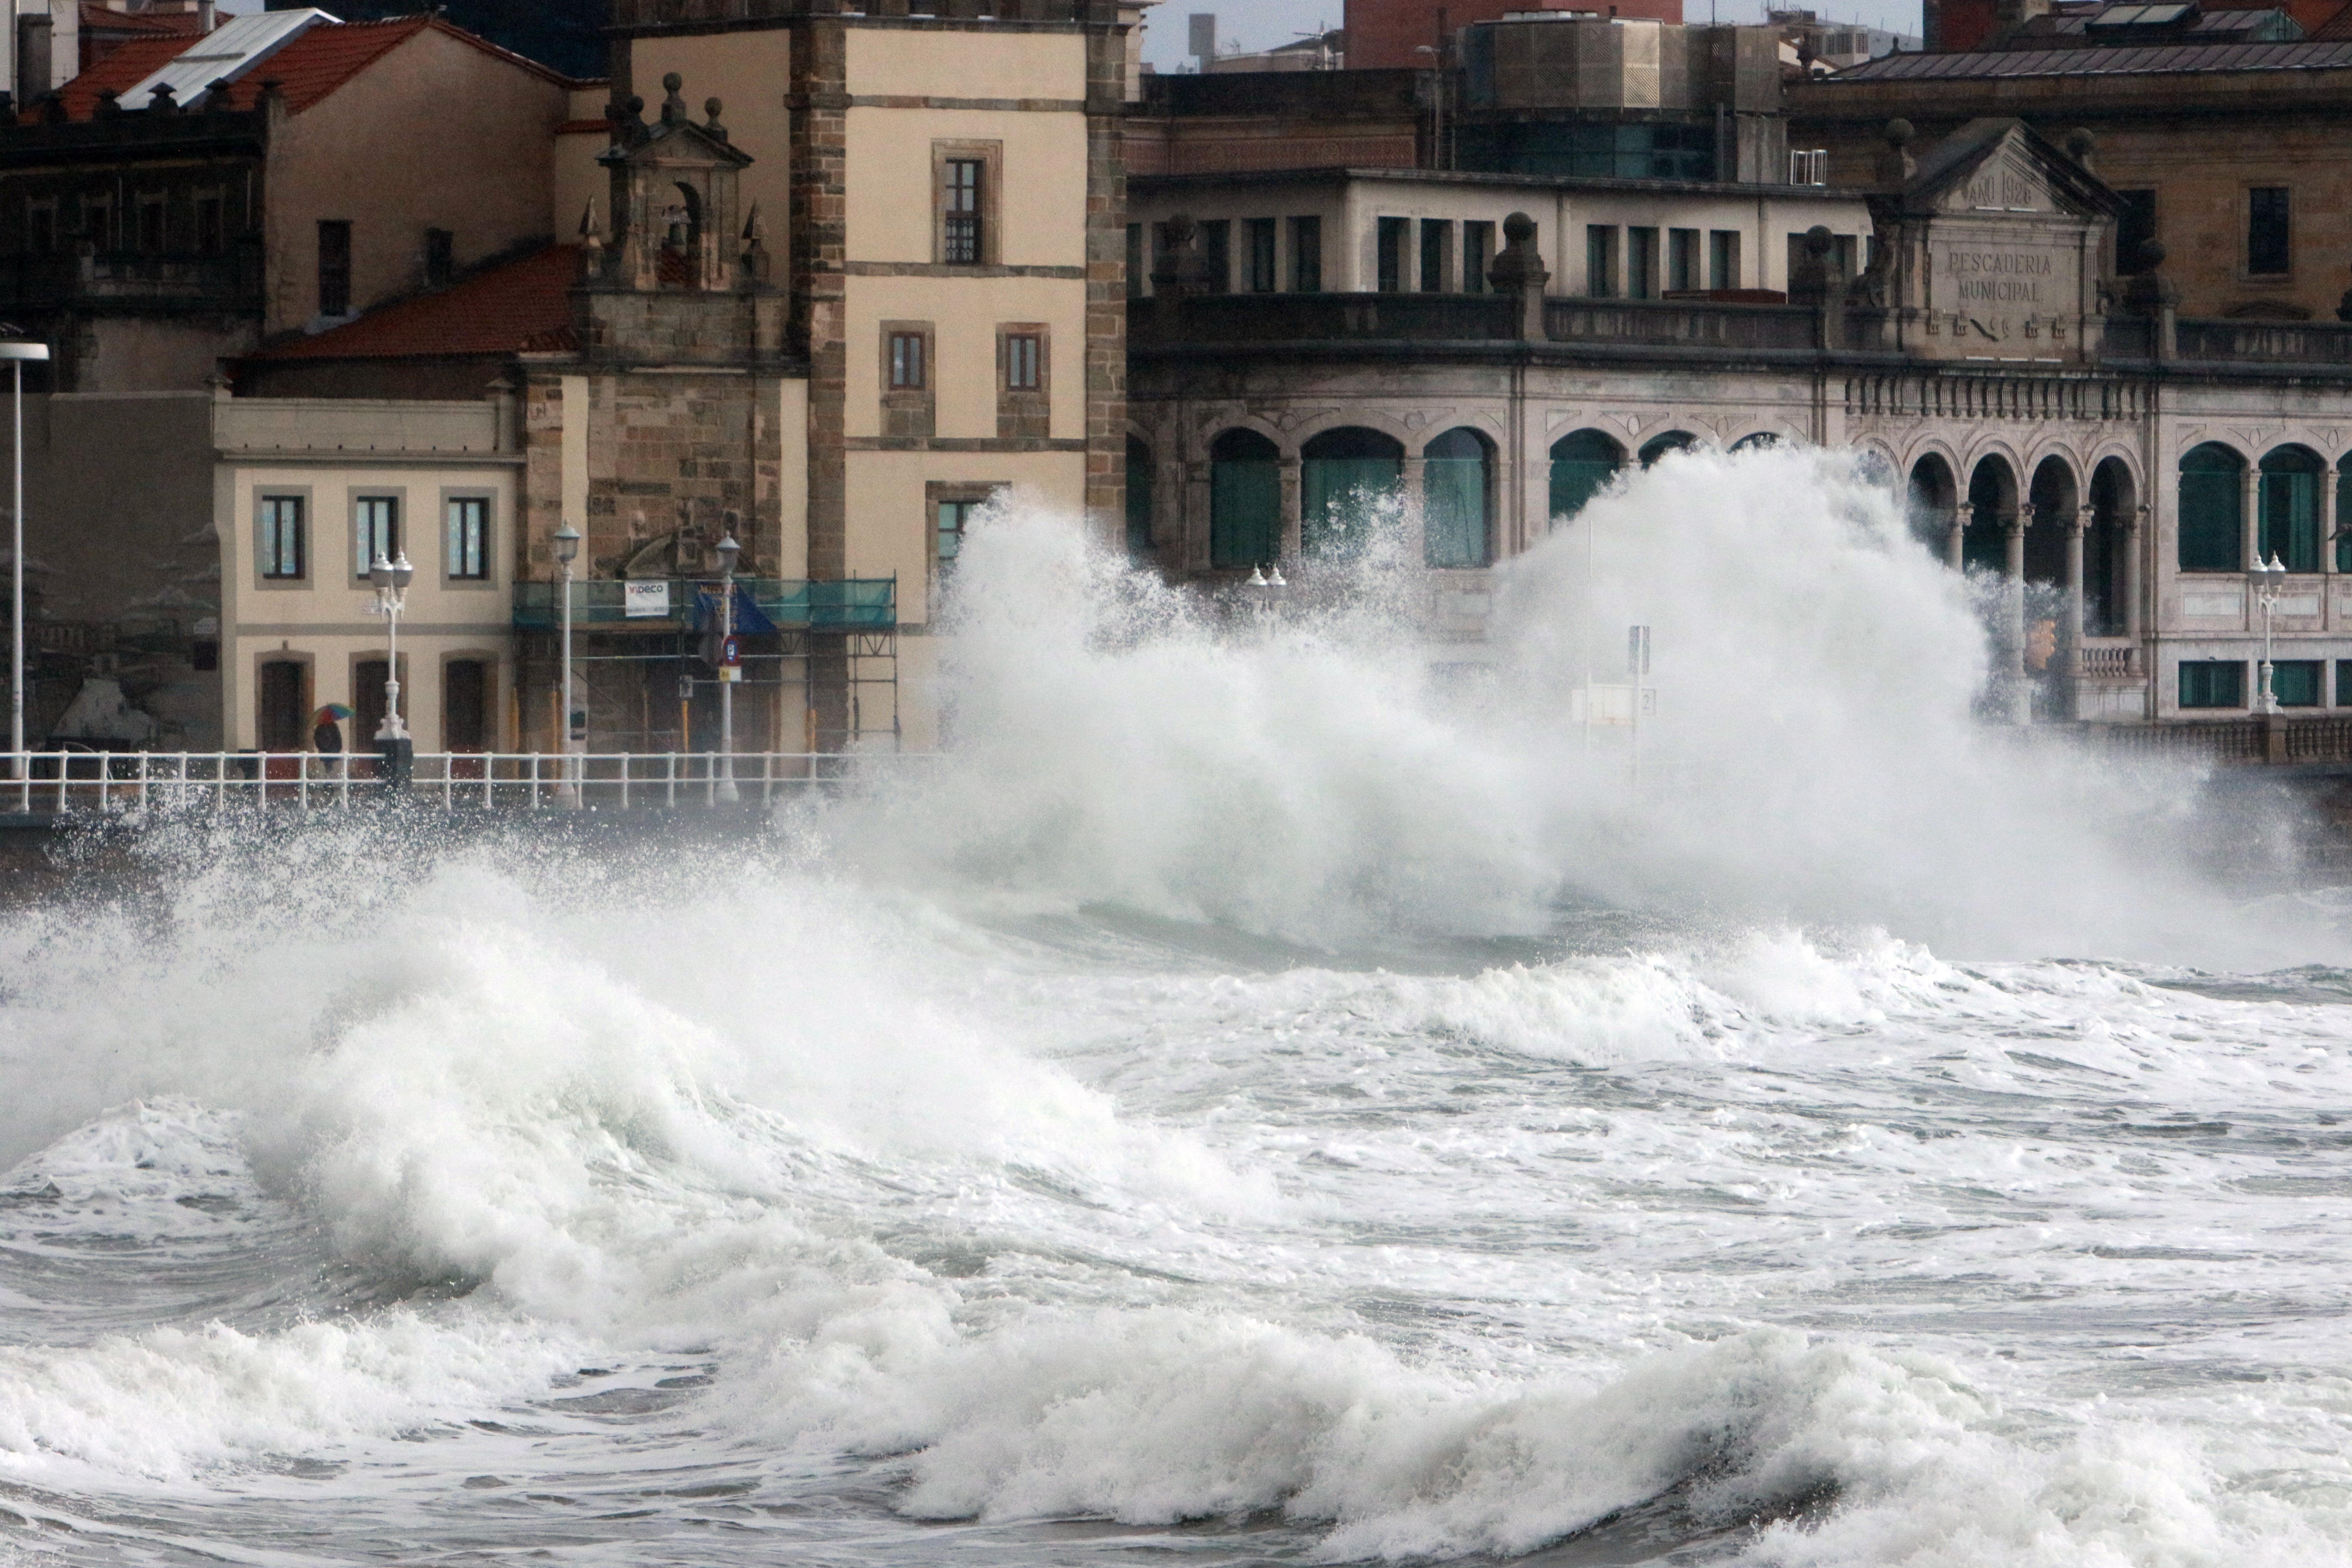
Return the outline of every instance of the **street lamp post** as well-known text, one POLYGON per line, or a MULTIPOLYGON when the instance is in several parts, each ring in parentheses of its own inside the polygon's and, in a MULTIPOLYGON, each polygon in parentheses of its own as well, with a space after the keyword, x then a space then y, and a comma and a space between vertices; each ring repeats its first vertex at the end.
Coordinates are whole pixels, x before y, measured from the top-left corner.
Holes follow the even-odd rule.
POLYGON ((413 763, 413 743, 400 713, 397 656, 397 624, 404 607, 404 595, 415 574, 404 550, 389 561, 379 549, 371 566, 369 577, 376 592, 379 608, 387 621, 387 676, 385 683, 386 714, 374 738, 389 796, 406 786, 413 763))
POLYGON ((2274 552, 2266 564, 2257 552, 2255 562, 2248 574, 2252 591, 2264 616, 2264 637, 2263 656, 2260 665, 2260 691, 2259 710, 2267 716, 2280 711, 2273 687, 2273 626, 2286 570, 2274 552))
POLYGON ((728 658, 733 637, 733 580, 741 548, 730 531, 716 547, 722 574, 722 612, 720 683, 721 702, 720 769, 716 793, 719 802, 731 804, 740 800, 733 769, 732 692, 741 668, 728 658))
POLYGON ((561 640, 561 705, 564 732, 562 746, 564 760, 557 792, 559 804, 575 807, 580 805, 580 794, 574 775, 575 758, 584 742, 585 716, 574 708, 572 642, 573 601, 573 564, 578 555, 583 535, 566 521, 552 536, 553 549, 562 570, 561 640))
POLYGON ((29 778, 26 732, 25 671, 25 545, 23 379, 25 363, 47 362, 51 355, 46 343, 13 341, 0 342, 0 358, 11 363, 14 374, 13 502, 12 507, 12 629, 10 688, 12 769, 19 781, 29 778))

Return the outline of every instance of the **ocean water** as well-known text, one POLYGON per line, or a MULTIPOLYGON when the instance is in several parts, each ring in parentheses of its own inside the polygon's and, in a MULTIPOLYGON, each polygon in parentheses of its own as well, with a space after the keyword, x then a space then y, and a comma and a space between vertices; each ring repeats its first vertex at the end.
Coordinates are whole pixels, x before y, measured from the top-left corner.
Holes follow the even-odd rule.
POLYGON ((2228 1568, 2352 1559, 2352 961, 2344 894, 2301 867, 2293 816, 2177 773, 2120 770, 1978 728, 1979 607, 1836 458, 1787 452, 1669 459, 1500 576, 1490 652, 1433 657, 1402 629, 1415 585, 1385 544, 1300 585, 1275 618, 1223 620, 1087 554, 1068 521, 1016 506, 976 531, 955 584, 952 754, 740 837, 447 837, 373 820, 286 829, 163 820, 81 889, 0 910, 0 1563, 1097 1564, 1402 1562, 2228 1568), (1567 689, 1621 668, 1625 624, 1654 626, 1659 711, 1641 746, 1568 723, 1567 689))

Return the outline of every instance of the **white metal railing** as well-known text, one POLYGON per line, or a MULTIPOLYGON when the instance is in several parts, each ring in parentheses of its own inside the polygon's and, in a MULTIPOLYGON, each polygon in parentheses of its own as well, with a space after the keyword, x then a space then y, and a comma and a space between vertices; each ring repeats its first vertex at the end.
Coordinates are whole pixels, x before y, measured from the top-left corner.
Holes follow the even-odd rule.
MULTIPOLYGON (((720 805, 730 782, 741 803, 772 804, 790 795, 853 780, 874 779, 929 759, 926 753, 417 753, 404 794, 412 802, 454 811, 475 809, 643 808, 720 805)), ((391 787, 374 753, 164 752, 43 752, 14 759, 0 750, 0 812, 45 815, 286 805, 305 811, 383 804, 391 787)))

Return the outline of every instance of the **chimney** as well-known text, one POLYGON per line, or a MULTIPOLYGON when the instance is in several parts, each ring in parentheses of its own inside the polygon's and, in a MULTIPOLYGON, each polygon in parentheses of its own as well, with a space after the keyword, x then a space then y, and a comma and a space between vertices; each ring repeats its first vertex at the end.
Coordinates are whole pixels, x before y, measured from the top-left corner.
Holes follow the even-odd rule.
POLYGON ((207 35, 216 28, 216 8, 215 0, 199 0, 196 6, 197 28, 200 35, 207 35))

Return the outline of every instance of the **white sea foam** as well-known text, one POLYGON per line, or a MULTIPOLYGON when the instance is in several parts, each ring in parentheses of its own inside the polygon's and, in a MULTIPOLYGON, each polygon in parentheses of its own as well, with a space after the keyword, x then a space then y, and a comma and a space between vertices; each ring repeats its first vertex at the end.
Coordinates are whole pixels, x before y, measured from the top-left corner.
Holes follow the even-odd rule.
MULTIPOLYGON (((1505 585, 1499 671, 1485 685, 1438 682, 1396 632, 1397 575, 1373 556, 1360 605, 1239 640, 1083 551, 1054 519, 1010 516, 975 532, 962 572, 957 753, 928 784, 797 818, 779 841, 604 856, 520 840, 451 849, 363 822, 295 835, 158 834, 139 895, 0 914, 0 1469, 62 1510, 185 1509, 187 1540, 309 1505, 254 1480, 290 1455, 327 1461, 337 1513, 398 1539, 536 1548, 580 1531, 531 1515, 612 1472, 607 1532, 748 1463, 774 1510, 691 1538, 745 1562, 793 1549, 944 1562, 957 1548, 849 1500, 929 1521, 1108 1517, 1141 1526, 1241 1515, 1231 1562, 1304 1550, 1328 1560, 1523 1552, 1591 1526, 1788 1565, 2322 1564, 2352 1544, 2352 1399, 2332 1372, 2352 1350, 2324 1283, 2352 1231, 2340 1214, 2352 1026, 2341 1006, 2193 994, 2182 971, 1949 954, 2105 949, 2161 958, 2210 921, 2209 967, 2288 931, 2295 957, 2337 942, 2326 900, 2281 900, 2241 916, 2183 866, 2138 863, 2189 795, 1989 747, 1967 720, 1979 636, 1965 600, 1902 540, 1878 500, 1822 458, 1670 462, 1600 512, 1650 553, 1600 561, 1587 619, 1580 539, 1539 550, 1505 585), (1559 689, 1590 637, 1629 617, 1659 626, 1662 744, 1687 764, 1654 799, 1560 731, 1559 689), (1659 557, 1721 624, 1643 598, 1659 557), (1790 559, 1739 562, 1757 536, 1793 541, 1790 559)), ((1080 1562, 1075 1546, 1014 1534, 1017 1561, 1080 1562)))

